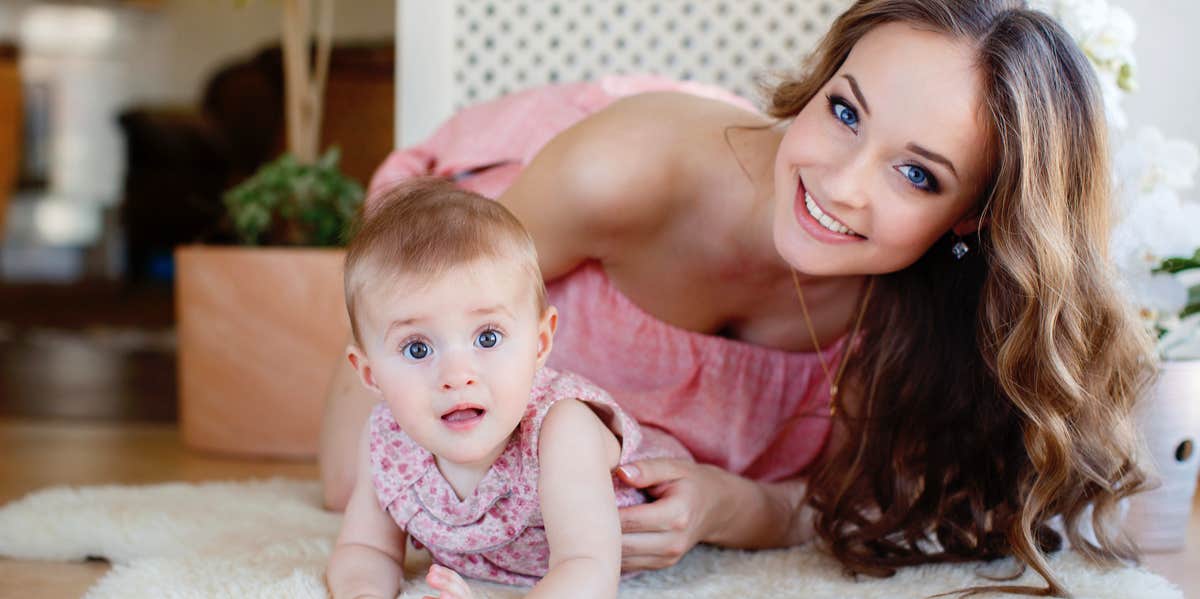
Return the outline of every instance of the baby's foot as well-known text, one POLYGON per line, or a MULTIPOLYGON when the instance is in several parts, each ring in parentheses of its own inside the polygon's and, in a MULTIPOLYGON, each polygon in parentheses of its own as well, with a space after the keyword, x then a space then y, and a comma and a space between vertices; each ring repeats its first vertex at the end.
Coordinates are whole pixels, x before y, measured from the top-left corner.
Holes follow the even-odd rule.
POLYGON ((474 599, 470 588, 458 573, 448 568, 434 564, 427 573, 426 582, 435 589, 439 591, 438 597, 427 596, 423 599, 474 599))

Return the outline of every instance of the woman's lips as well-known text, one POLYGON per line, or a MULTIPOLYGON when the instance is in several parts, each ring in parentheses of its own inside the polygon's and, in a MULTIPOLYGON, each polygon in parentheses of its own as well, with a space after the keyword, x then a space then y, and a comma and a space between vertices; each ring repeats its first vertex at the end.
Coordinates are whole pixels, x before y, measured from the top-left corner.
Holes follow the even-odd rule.
POLYGON ((795 217, 801 228, 816 240, 827 243, 849 243, 863 241, 863 237, 853 235, 837 233, 826 228, 815 219, 808 210, 805 200, 806 189, 798 177, 797 187, 793 205, 795 217))

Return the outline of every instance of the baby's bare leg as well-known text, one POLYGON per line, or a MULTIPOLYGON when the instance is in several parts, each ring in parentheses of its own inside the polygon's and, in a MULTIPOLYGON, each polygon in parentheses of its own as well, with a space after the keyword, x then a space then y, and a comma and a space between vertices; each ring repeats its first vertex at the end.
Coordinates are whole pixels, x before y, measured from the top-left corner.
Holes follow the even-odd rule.
POLYGON ((325 508, 340 511, 344 510, 354 484, 356 469, 356 452, 358 439, 367 417, 378 399, 360 383, 358 376, 344 354, 340 352, 334 375, 328 390, 322 424, 318 457, 325 508))

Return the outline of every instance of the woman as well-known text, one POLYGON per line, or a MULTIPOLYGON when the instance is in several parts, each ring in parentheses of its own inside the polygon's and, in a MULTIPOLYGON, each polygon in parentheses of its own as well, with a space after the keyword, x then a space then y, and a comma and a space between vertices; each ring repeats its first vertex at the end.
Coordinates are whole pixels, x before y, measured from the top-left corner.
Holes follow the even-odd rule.
MULTIPOLYGON (((1068 35, 1046 15, 1026 10, 1019 0, 861 0, 839 18, 797 78, 782 81, 772 92, 768 118, 720 102, 675 93, 623 98, 556 135, 525 167, 501 166, 492 176, 518 176, 500 197, 532 231, 562 324, 555 367, 579 371, 605 387, 638 419, 678 435, 704 464, 648 461, 620 474, 659 499, 622 512, 624 568, 659 568, 672 564, 698 541, 733 547, 786 547, 815 537, 851 570, 884 576, 900 565, 1014 555, 1046 578, 1047 589, 1020 588, 1021 592, 1065 594, 1044 558, 1062 542, 1048 523, 1062 515, 1070 545, 1103 563, 1135 556, 1132 548, 1108 523, 1117 502, 1142 488, 1145 474, 1136 462, 1132 406, 1150 374, 1147 339, 1116 292, 1106 257, 1110 206, 1103 106, 1090 65, 1068 35), (1094 513, 1094 541, 1081 536, 1079 525, 1094 513)), ((353 392, 345 364, 333 388, 322 452, 328 496, 336 505, 355 437, 372 400, 353 392)))

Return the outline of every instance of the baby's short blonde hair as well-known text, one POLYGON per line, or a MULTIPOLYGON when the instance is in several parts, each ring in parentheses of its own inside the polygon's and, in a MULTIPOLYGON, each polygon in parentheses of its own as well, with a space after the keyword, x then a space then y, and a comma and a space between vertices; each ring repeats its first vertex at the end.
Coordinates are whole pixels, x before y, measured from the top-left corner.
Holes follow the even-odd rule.
POLYGON ((517 260, 528 275, 534 290, 539 316, 547 307, 546 292, 532 238, 513 214, 500 203, 457 187, 445 179, 424 177, 404 181, 368 200, 371 210, 365 211, 356 233, 348 246, 344 269, 345 300, 355 341, 361 345, 360 329, 356 314, 361 296, 368 285, 390 284, 402 276, 415 276, 427 280, 458 266, 483 258, 511 257, 517 260))

